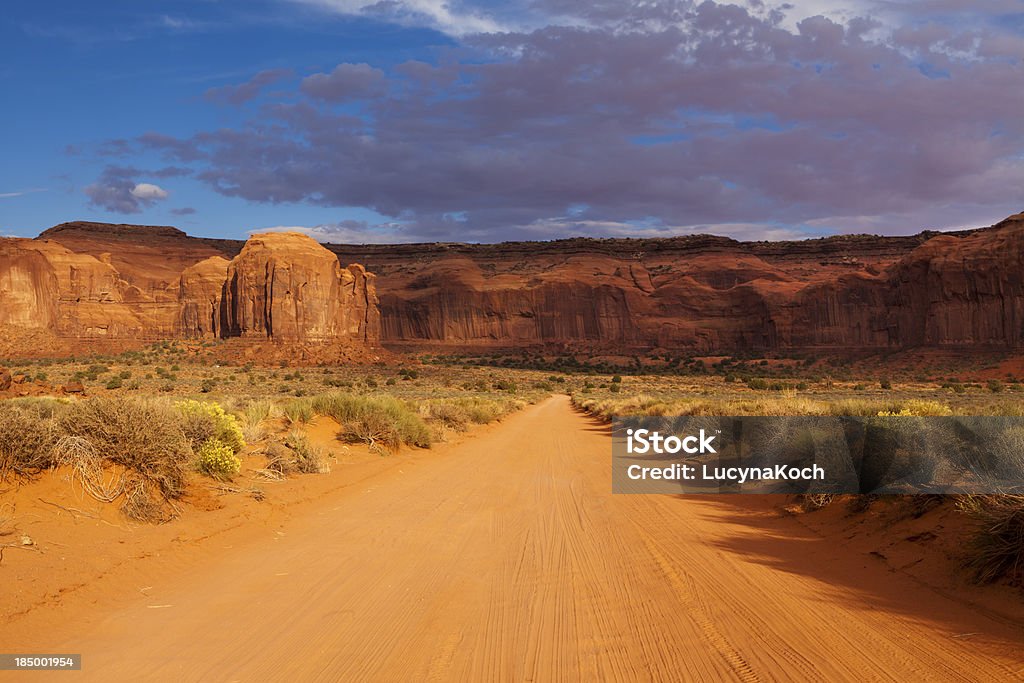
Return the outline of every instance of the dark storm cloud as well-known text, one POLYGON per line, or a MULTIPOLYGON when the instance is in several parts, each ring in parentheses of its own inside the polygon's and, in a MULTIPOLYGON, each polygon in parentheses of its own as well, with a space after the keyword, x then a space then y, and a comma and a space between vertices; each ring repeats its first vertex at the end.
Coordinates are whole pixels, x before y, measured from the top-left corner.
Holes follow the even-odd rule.
POLYGON ((813 16, 788 29, 780 11, 703 2, 588 3, 583 11, 574 3, 546 0, 547 12, 577 14, 586 26, 549 26, 537 30, 472 36, 436 64, 408 62, 385 73, 367 65, 344 64, 301 81, 306 101, 268 107, 244 128, 209 131, 184 140, 153 134, 140 141, 180 163, 196 165, 199 178, 221 193, 259 202, 309 202, 324 206, 367 206, 406 225, 413 233, 437 238, 496 239, 566 230, 643 234, 677 226, 819 221, 832 217, 910 216, 907 220, 940 220, 946 206, 1011 204, 1021 197, 1024 145, 1022 37, 996 28, 921 20, 890 30, 870 18, 835 21, 813 16), (357 114, 334 103, 371 96, 357 114))

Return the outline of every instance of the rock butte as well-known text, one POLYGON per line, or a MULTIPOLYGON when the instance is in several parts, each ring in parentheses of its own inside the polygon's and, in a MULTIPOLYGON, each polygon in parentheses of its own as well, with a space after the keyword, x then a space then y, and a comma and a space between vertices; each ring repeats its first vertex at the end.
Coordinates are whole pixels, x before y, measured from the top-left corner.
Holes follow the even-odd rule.
POLYGON ((66 245, 45 235, 33 240, 12 238, 0 240, 0 325, 15 329, 45 329, 64 339, 194 339, 238 337, 285 342, 318 343, 339 341, 371 345, 379 343, 380 327, 374 277, 358 265, 341 266, 336 256, 309 237, 295 232, 254 235, 230 260, 175 230, 164 228, 103 231, 103 227, 87 227, 108 238, 87 246, 73 240, 66 245), (169 238, 183 243, 177 249, 161 243, 169 238))
POLYGON ((1024 344, 1024 213, 989 228, 951 233, 927 232, 908 237, 844 236, 793 242, 744 242, 704 235, 659 239, 581 239, 493 244, 321 245, 300 234, 259 234, 246 242, 193 238, 174 228, 66 222, 33 239, 0 239, 0 326, 8 330, 50 329, 62 338, 85 339, 104 337, 142 339, 235 337, 306 343, 383 343, 394 347, 472 349, 549 345, 584 350, 678 349, 697 353, 818 349, 850 351, 932 348, 1020 349, 1024 344))

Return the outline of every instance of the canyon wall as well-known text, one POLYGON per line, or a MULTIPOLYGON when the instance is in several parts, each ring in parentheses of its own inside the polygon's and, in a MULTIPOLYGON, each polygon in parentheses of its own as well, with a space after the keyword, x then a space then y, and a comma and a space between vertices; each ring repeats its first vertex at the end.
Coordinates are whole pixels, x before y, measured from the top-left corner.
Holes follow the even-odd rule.
POLYGON ((990 228, 952 233, 923 233, 908 237, 846 236, 791 242, 744 242, 703 235, 641 240, 583 239, 495 244, 321 245, 299 234, 262 234, 243 242, 191 238, 174 229, 75 223, 55 227, 34 240, 0 241, 0 325, 50 327, 70 336, 137 335, 195 338, 235 337, 316 343, 339 339, 381 342, 401 348, 509 348, 545 345, 568 349, 613 351, 667 349, 698 353, 745 350, 828 349, 836 351, 891 350, 920 347, 1019 349, 1024 345, 1024 216, 1018 214, 990 228))
POLYGON ((828 349, 839 351, 888 350, 921 347, 1019 349, 1024 342, 1024 215, 1015 215, 990 228, 950 233, 928 232, 906 237, 843 236, 794 242, 742 242, 704 235, 644 240, 564 240, 540 243, 357 246, 325 245, 343 259, 357 259, 379 274, 384 340, 395 344, 465 347, 518 346, 543 343, 613 349, 676 349, 705 353, 743 350, 828 349))

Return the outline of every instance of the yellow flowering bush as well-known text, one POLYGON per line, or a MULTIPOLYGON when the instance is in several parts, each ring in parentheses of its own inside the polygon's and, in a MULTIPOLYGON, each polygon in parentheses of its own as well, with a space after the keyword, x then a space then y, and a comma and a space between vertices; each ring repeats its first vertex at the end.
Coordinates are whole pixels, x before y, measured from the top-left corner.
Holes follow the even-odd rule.
POLYGON ((241 462, 231 447, 214 437, 207 440, 199 449, 197 455, 197 469, 202 473, 217 479, 229 479, 241 470, 241 462))
POLYGON ((231 449, 234 454, 240 452, 246 444, 240 424, 235 416, 226 412, 218 403, 193 400, 185 400, 176 403, 175 407, 182 417, 183 430, 194 446, 203 445, 210 439, 215 438, 231 449))

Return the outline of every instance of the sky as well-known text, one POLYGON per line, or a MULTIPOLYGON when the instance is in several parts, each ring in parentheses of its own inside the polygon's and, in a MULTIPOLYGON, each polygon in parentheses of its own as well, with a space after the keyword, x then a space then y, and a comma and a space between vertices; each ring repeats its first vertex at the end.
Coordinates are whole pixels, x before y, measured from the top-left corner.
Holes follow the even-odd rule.
POLYGON ((988 225, 1024 209, 1024 0, 736 0, 736 4, 682 0, 374 0, 104 0, 8 0, 0 11, 0 235, 29 236, 70 219, 176 226, 193 235, 241 238, 256 230, 291 228, 331 242, 506 241, 571 237, 653 237, 708 232, 747 240, 803 238, 840 233, 902 234, 988 225))

